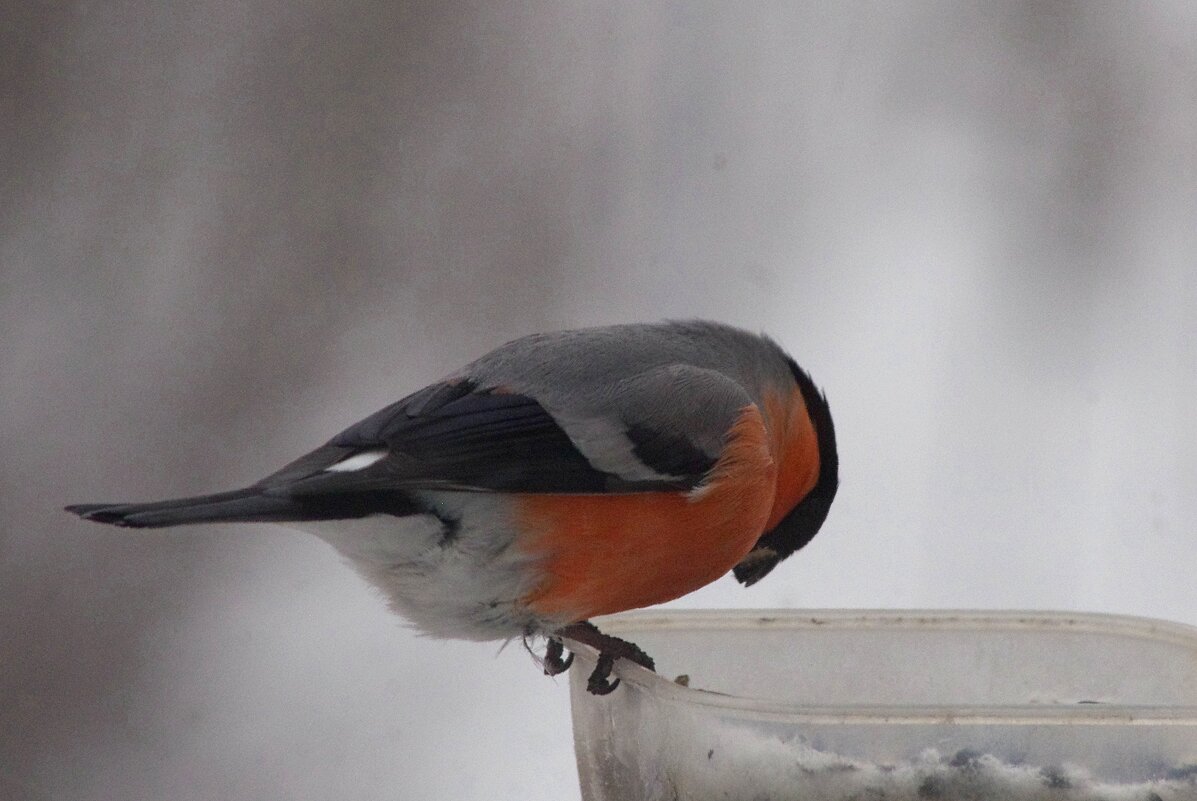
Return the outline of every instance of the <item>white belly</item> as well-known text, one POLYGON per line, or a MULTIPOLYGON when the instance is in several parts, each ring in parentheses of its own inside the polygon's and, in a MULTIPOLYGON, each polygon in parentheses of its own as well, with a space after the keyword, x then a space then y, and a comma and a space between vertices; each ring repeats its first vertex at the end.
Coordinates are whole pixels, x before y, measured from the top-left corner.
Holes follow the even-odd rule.
POLYGON ((549 631, 568 621, 549 621, 531 615, 519 602, 540 580, 541 573, 534 561, 515 548, 516 535, 508 513, 510 501, 499 494, 431 491, 414 494, 438 512, 399 518, 388 515, 375 515, 360 519, 295 523, 290 525, 317 536, 337 549, 370 583, 382 591, 391 608, 427 634, 438 637, 480 640, 509 639, 533 631, 549 631))

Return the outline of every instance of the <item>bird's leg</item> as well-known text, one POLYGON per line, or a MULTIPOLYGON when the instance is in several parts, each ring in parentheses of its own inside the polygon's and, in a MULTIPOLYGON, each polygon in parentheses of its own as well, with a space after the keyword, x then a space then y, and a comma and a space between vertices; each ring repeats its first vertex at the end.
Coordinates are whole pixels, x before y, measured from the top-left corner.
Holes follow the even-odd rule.
POLYGON ((564 645, 558 636, 549 637, 543 662, 544 674, 550 676, 556 676, 566 671, 573 662, 574 654, 570 653, 567 658, 563 659, 564 645))
POLYGON ((589 621, 582 621, 564 627, 556 631, 550 641, 550 645, 554 640, 560 644, 560 638, 565 637, 595 648, 599 653, 596 666, 588 679, 587 688, 592 694, 604 695, 613 691, 620 684, 619 679, 609 680, 615 661, 620 658, 627 659, 650 670, 655 670, 654 660, 633 643, 603 633, 589 621))

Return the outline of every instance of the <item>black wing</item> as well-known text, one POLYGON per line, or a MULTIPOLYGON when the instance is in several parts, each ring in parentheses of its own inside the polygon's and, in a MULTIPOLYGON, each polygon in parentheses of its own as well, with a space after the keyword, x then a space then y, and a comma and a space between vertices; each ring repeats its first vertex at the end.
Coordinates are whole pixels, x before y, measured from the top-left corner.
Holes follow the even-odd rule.
MULTIPOLYGON (((455 489, 541 493, 639 492, 690 488, 698 484, 711 464, 688 460, 692 472, 677 481, 630 481, 594 468, 544 407, 532 397, 478 388, 466 380, 434 385, 385 408, 334 437, 329 443, 259 483, 264 489, 293 496, 382 489, 455 489), (328 469, 357 454, 380 454, 376 462, 360 470, 342 471, 328 469)), ((636 442, 645 442, 645 432, 637 431, 636 442)))

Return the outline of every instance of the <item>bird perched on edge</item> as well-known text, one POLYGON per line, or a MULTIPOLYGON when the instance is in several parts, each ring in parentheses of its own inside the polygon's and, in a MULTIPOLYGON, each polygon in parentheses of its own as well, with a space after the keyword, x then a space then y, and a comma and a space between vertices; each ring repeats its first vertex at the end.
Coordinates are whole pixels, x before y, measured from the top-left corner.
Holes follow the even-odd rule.
POLYGON ((838 459, 828 403, 806 373, 771 339, 714 322, 688 321, 613 326, 531 335, 505 344, 445 378, 400 400, 334 436, 329 442, 249 487, 217 494, 147 503, 74 505, 66 509, 88 520, 139 529, 231 521, 289 523, 330 543, 416 627, 433 636, 479 640, 545 636, 544 672, 554 675, 568 668, 562 637, 593 646, 600 655, 587 687, 598 695, 616 688, 609 674, 620 657, 653 669, 652 659, 632 643, 600 633, 589 618, 669 601, 711 583, 730 569, 745 586, 755 583, 818 533, 838 488, 838 459))

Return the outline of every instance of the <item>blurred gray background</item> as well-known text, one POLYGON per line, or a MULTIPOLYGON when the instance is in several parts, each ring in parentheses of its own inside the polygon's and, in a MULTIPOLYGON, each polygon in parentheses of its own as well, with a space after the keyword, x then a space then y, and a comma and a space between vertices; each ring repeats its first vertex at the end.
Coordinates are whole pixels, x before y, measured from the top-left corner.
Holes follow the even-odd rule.
POLYGON ((576 799, 565 681, 543 678, 522 649, 416 638, 324 544, 275 526, 136 533, 84 524, 59 511, 63 503, 193 494, 250 482, 368 413, 505 340, 534 330, 668 317, 708 316, 774 334, 827 390, 840 434, 843 489, 821 536, 751 591, 726 579, 680 603, 690 606, 1057 608, 1151 615, 1197 624, 1197 424, 1197 15, 1191 3, 780 3, 260 2, 5 2, 0 11, 0 798, 23 799, 576 799))

